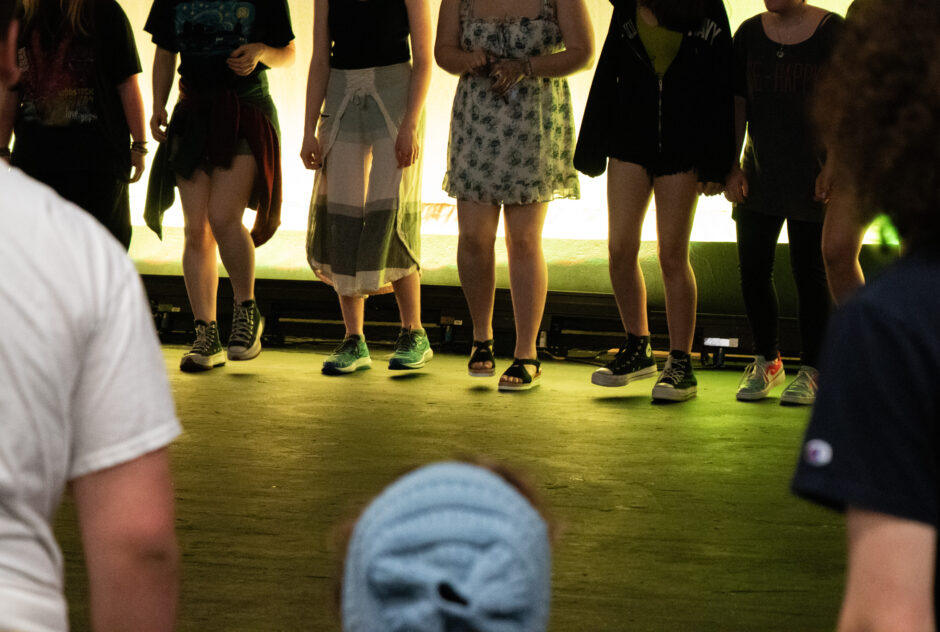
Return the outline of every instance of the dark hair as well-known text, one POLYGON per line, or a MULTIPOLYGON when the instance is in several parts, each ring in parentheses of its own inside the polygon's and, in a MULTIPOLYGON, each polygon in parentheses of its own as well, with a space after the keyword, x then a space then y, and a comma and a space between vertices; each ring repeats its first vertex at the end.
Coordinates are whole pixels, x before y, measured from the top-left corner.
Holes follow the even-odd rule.
POLYGON ((641 0, 640 4, 649 9, 655 16, 660 25, 668 29, 678 31, 685 31, 698 28, 705 16, 705 0, 641 0))
POLYGON ((8 28, 14 14, 15 8, 15 0, 0 0, 0 42, 6 39, 8 28))
POLYGON ((822 134, 836 158, 840 175, 855 191, 860 203, 872 213, 882 211, 888 214, 903 240, 910 246, 940 248, 940 102, 940 3, 935 0, 910 0, 900 9, 895 0, 856 0, 843 34, 817 92, 815 115, 822 134))

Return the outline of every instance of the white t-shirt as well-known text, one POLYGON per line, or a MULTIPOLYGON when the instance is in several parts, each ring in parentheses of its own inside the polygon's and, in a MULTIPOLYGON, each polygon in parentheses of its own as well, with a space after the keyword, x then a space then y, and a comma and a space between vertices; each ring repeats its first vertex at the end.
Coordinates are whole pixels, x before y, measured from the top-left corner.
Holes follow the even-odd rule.
POLYGON ((67 481, 132 460, 167 445, 180 431, 159 346, 138 274, 118 243, 90 215, 58 197, 51 189, 0 163, 0 419, 0 629, 21 632, 59 632, 69 629, 62 589, 62 560, 50 526, 67 481))

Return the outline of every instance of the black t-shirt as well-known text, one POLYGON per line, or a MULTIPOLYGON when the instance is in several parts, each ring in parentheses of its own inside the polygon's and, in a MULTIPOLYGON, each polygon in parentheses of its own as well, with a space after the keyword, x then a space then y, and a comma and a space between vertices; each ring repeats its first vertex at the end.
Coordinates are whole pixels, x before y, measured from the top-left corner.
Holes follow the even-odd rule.
POLYGON ((142 72, 132 29, 124 12, 114 0, 93 0, 89 5, 89 35, 72 34, 59 14, 40 14, 24 27, 19 39, 19 64, 23 73, 19 84, 20 102, 14 128, 15 138, 13 163, 29 172, 52 171, 115 170, 119 174, 129 168, 130 134, 117 87, 131 76, 142 72))
MULTIPOLYGON (((907 255, 844 306, 831 318, 820 373, 820 387, 793 484, 794 493, 833 508, 853 507, 938 526, 938 472, 940 408, 940 389, 936 384, 937 365, 940 354, 940 253, 907 255)), ((935 570, 934 597, 935 609, 940 603, 935 570)))
POLYGON ((407 8, 404 0, 329 0, 329 12, 328 27, 332 42, 330 67, 341 69, 353 69, 383 66, 406 62, 410 59, 410 48, 408 39, 410 31, 407 8))
POLYGON ((180 54, 179 75, 189 86, 198 87, 247 83, 261 83, 265 66, 260 63, 248 77, 237 76, 226 64, 226 60, 234 50, 245 44, 259 42, 275 48, 285 47, 294 39, 286 0, 154 0, 144 29, 152 35, 153 43, 166 50, 180 54))
POLYGON ((802 43, 782 46, 770 39, 763 28, 760 14, 743 22, 734 37, 736 95, 747 99, 748 137, 742 165, 749 182, 749 197, 734 209, 757 212, 805 221, 823 221, 823 205, 813 200, 815 181, 821 169, 824 155, 810 121, 810 109, 818 76, 829 58, 843 24, 842 18, 831 13, 824 17, 814 34, 802 43))

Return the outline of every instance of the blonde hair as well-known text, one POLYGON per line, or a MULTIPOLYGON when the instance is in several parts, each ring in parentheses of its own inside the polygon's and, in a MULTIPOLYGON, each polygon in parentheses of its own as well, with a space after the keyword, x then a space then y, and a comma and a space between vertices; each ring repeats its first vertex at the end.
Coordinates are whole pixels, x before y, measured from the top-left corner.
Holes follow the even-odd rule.
POLYGON ((90 32, 86 25, 89 20, 88 11, 90 0, 20 0, 23 8, 23 23, 30 24, 39 14, 40 4, 47 2, 58 2, 61 15, 72 33, 89 36, 90 32))

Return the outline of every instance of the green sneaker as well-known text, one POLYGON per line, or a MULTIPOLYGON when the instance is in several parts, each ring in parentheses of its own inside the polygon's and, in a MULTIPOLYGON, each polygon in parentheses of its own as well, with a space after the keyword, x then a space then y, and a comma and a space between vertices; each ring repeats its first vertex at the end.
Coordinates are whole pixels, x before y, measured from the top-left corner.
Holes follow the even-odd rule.
POLYGON ((180 369, 185 372, 197 372, 206 371, 225 364, 225 353, 221 344, 219 334, 217 322, 207 323, 201 320, 195 320, 195 330, 196 338, 190 350, 183 355, 180 364, 180 369))
POLYGON ((771 362, 761 355, 755 356, 754 361, 747 366, 736 391, 736 399, 740 401, 755 401, 765 398, 773 388, 783 383, 785 379, 784 368, 779 353, 771 362))
POLYGON ((253 359, 261 353, 261 337, 264 327, 265 321, 259 310, 255 301, 251 299, 234 305, 232 329, 228 342, 227 356, 229 360, 236 361, 253 359))
POLYGON ((814 368, 803 364, 800 368, 797 376, 792 383, 787 386, 781 394, 780 401, 781 404, 803 405, 810 405, 814 404, 818 387, 818 380, 819 372, 814 368))
POLYGON ((692 361, 690 356, 677 357, 671 352, 666 361, 664 369, 652 390, 652 400, 685 401, 696 395, 697 391, 697 382, 692 369, 692 361))
POLYGON ((367 370, 371 368, 371 358, 365 341, 362 336, 354 334, 349 336, 327 357, 322 366, 322 373, 329 375, 340 375, 362 370, 367 370))
POLYGON ((393 370, 406 370, 422 368, 434 355, 424 328, 408 330, 403 328, 398 337, 395 347, 395 353, 390 357, 388 369, 393 370))

